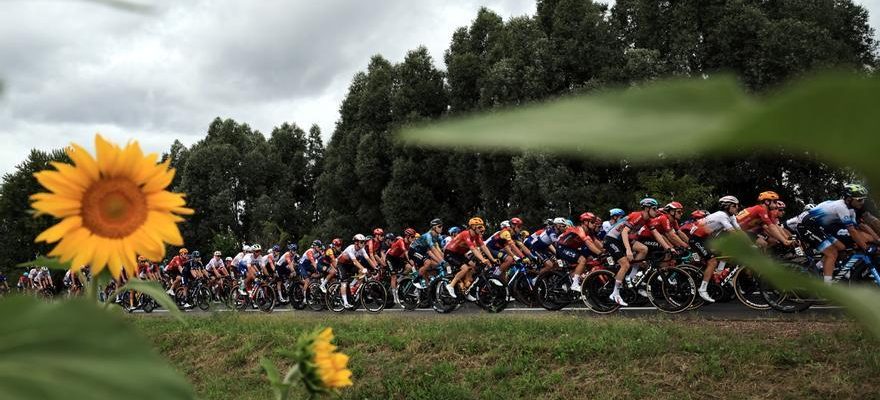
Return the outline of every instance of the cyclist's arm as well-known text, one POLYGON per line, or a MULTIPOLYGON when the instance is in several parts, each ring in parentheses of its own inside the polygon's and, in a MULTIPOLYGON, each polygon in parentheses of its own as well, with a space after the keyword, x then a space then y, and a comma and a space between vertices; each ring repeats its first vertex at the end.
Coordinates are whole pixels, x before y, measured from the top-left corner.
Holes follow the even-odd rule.
POLYGON ((629 237, 630 227, 627 225, 621 229, 621 240, 623 243, 626 253, 631 254, 632 254, 632 251, 631 246, 629 242, 629 237))
MULTIPOLYGON (((482 260, 485 264, 487 259, 493 264, 497 263, 497 260, 492 256, 490 251, 487 246, 484 241, 484 243, 479 246, 479 250, 484 254, 481 255, 487 256, 482 260)), ((471 248, 472 252, 475 248, 471 248)))
POLYGON ((775 239, 781 243, 785 244, 789 243, 788 237, 782 231, 780 227, 775 224, 763 224, 764 232, 768 234, 775 239))
POLYGON ((604 250, 599 243, 598 243, 588 236, 584 241, 585 245, 587 246, 589 250, 595 254, 600 254, 604 252, 604 250))
POLYGON ((860 248, 864 250, 868 248, 867 242, 865 241, 863 236, 855 225, 848 225, 846 228, 852 238, 860 248))

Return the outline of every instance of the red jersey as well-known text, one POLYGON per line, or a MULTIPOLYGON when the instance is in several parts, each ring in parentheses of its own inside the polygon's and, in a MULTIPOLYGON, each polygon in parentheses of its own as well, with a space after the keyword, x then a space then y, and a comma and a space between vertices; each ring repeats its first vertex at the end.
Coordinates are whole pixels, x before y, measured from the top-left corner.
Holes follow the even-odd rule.
POLYGON ((378 238, 373 238, 367 242, 365 247, 368 254, 376 256, 380 253, 381 249, 381 240, 378 238))
POLYGON ((480 234, 472 234, 470 229, 461 232, 450 241, 445 248, 445 250, 456 254, 463 255, 470 251, 470 248, 482 246, 484 242, 480 234))
POLYGON ((741 211, 736 217, 737 222, 743 231, 753 232, 757 232, 763 229, 763 225, 771 225, 775 222, 771 219, 769 210, 764 205, 755 205, 741 211))
POLYGON ((651 230, 655 230, 662 234, 665 234, 679 227, 673 225, 672 220, 666 213, 660 213, 660 215, 650 220, 648 224, 647 224, 639 230, 638 235, 640 239, 653 239, 654 237, 651 230))
POLYGON ((587 240, 591 237, 581 226, 568 227, 557 239, 557 244, 572 249, 578 249, 586 245, 587 240))
MULTIPOLYGON (((625 226, 630 228, 630 240, 636 236, 639 230, 650 222, 650 218, 645 217, 642 211, 637 211, 629 214, 623 223, 619 223, 607 233, 606 237, 609 237, 617 239, 621 239, 622 230, 625 226)), ((648 229, 654 230, 655 228, 648 226, 648 229)))
POLYGON ((386 254, 386 256, 394 257, 398 258, 402 258, 406 252, 408 247, 403 237, 398 237, 391 245, 386 254))
POLYGON ((182 266, 185 261, 180 255, 173 257, 171 261, 167 264, 165 268, 165 272, 177 271, 179 272, 180 271, 182 266))

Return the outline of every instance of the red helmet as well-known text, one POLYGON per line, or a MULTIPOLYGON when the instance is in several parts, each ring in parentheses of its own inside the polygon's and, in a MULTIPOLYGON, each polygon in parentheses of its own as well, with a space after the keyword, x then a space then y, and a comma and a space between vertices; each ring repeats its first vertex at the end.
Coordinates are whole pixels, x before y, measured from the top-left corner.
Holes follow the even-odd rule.
POLYGON ((598 219, 593 213, 589 212, 585 212, 580 215, 579 219, 581 222, 598 220, 598 219))
POLYGON ((679 202, 675 201, 673 201, 669 203, 663 208, 670 209, 674 209, 678 210, 679 209, 683 209, 683 205, 679 202))
POLYGON ((341 239, 337 238, 336 238, 332 240, 332 245, 336 247, 340 247, 342 246, 342 242, 341 239))
POLYGON ((373 236, 376 237, 380 237, 384 235, 384 230, 380 228, 375 228, 373 231, 373 236))
POLYGON ((411 237, 416 235, 416 231, 412 228, 406 228, 404 232, 404 235, 407 237, 411 237))
POLYGON ((706 211, 702 210, 696 210, 691 213, 691 217, 696 220, 704 218, 708 215, 706 211))
POLYGON ((516 217, 509 219, 510 224, 514 226, 519 226, 523 224, 523 222, 520 218, 516 217))

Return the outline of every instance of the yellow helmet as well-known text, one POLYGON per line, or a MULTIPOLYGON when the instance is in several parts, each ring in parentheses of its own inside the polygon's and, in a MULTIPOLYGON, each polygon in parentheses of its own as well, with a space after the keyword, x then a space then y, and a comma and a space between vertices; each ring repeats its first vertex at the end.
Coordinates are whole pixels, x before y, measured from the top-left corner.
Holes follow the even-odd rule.
POLYGON ((479 217, 472 217, 468 222, 468 227, 484 226, 484 221, 479 217))
POLYGON ((530 232, 526 230, 521 230, 519 234, 522 239, 524 239, 530 236, 530 232))
POLYGON ((771 201, 779 200, 779 196, 776 192, 772 191, 766 191, 761 193, 760 193, 758 197, 758 201, 772 200, 771 201))
POLYGON ((186 248, 182 248, 179 250, 179 254, 182 255, 188 254, 188 250, 186 248))
POLYGON ((138 256, 137 259, 138 262, 143 262, 147 261, 146 257, 142 256, 138 256))

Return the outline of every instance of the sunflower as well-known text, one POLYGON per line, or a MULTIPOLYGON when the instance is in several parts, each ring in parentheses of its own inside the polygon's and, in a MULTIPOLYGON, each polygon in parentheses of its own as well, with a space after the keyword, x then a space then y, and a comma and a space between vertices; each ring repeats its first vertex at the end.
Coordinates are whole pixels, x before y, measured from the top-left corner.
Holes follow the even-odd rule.
POLYGON ((349 357, 337 351, 337 347, 331 343, 334 338, 332 328, 325 328, 324 330, 307 335, 300 339, 298 355, 299 366, 307 390, 313 393, 324 393, 352 385, 351 377, 352 373, 347 367, 349 357))
POLYGON ((179 215, 190 215, 194 211, 185 207, 184 195, 164 190, 174 178, 174 169, 169 167, 170 160, 157 164, 157 153, 144 155, 137 141, 129 142, 123 149, 96 134, 95 141, 97 157, 93 157, 79 145, 73 144, 65 150, 74 164, 51 162, 55 169, 34 173, 35 178, 48 191, 31 195, 32 206, 38 216, 46 214, 62 220, 36 237, 37 242, 58 243, 49 254, 63 262, 72 261, 73 270, 78 270, 84 265, 91 265, 93 275, 107 267, 114 277, 118 277, 123 267, 132 277, 138 254, 157 262, 164 257, 165 243, 181 247, 183 241, 176 223, 183 221, 179 215))

